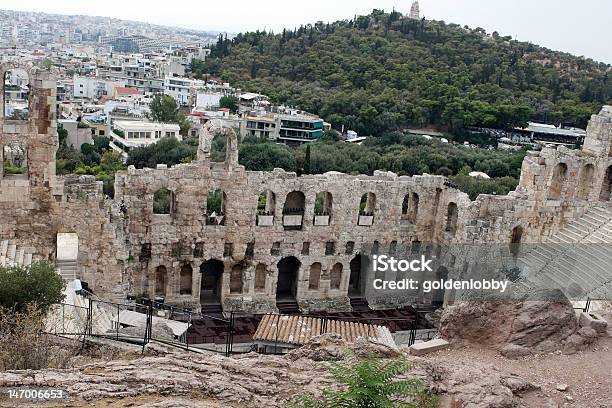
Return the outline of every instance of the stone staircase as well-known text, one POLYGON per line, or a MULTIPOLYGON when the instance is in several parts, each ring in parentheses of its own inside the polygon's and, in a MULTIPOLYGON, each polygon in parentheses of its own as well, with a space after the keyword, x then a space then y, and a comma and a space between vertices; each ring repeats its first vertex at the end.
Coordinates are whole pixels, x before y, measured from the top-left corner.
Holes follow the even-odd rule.
POLYGON ((60 274, 65 282, 69 282, 79 278, 77 273, 78 265, 76 260, 58 260, 57 265, 60 274))
POLYGON ((32 263, 35 250, 32 248, 25 248, 17 244, 16 241, 8 240, 0 241, 0 266, 8 267, 17 266, 15 267, 24 266, 30 266, 32 263))
POLYGON ((526 289, 547 288, 561 288, 571 299, 578 300, 588 298, 612 298, 612 207, 603 205, 591 209, 578 219, 570 223, 564 228, 541 244, 523 245, 517 261, 517 266, 521 271, 522 280, 519 285, 526 289))

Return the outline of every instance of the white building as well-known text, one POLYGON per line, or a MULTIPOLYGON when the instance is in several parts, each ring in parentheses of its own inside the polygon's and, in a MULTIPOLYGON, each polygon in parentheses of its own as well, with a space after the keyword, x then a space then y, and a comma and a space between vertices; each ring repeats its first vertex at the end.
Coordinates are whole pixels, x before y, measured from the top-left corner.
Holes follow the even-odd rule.
POLYGON ((205 81, 179 77, 166 77, 164 81, 164 94, 173 97, 180 106, 188 106, 192 105, 193 98, 197 89, 205 87, 205 81))
POLYGON ((73 79, 73 88, 74 98, 94 99, 98 99, 104 96, 111 96, 115 87, 124 87, 126 82, 112 81, 106 80, 94 77, 83 77, 75 75, 73 79))
POLYGON ((164 137, 174 137, 181 141, 180 128, 178 124, 160 123, 140 121, 115 121, 110 135, 111 139, 111 145, 115 150, 119 150, 126 152, 135 147, 140 147, 150 145, 155 143, 160 139, 164 137))

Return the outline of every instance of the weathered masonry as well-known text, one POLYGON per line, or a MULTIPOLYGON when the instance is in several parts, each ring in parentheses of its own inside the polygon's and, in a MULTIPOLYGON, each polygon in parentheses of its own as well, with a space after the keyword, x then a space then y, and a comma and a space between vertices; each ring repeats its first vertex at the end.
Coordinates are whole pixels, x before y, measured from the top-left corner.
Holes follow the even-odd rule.
MULTIPOLYGON (((443 177, 427 175, 408 177, 380 171, 371 176, 352 176, 333 172, 315 176, 301 176, 278 169, 271 172, 249 172, 238 164, 236 133, 231 129, 218 128, 213 122, 201 135, 197 161, 168 168, 132 169, 116 174, 114 200, 104 199, 100 184, 88 176, 56 177, 54 172, 57 143, 55 115, 55 83, 51 74, 24 67, 30 77, 30 116, 24 121, 1 117, 0 154, 10 155, 14 141, 26 146, 28 171, 18 175, 0 174, 0 238, 35 249, 35 258, 54 259, 57 233, 77 233, 79 244, 77 274, 101 297, 123 301, 128 296, 163 296, 167 303, 199 309, 202 304, 219 303, 225 311, 276 312, 278 301, 295 300, 302 311, 350 310, 350 297, 366 297, 374 307, 386 307, 402 303, 425 303, 449 301, 448 295, 418 296, 386 302, 371 297, 364 285, 361 257, 365 248, 392 251, 413 250, 422 243, 453 244, 541 242, 596 205, 610 202, 612 183, 612 107, 606 107, 591 119, 583 150, 545 148, 540 152, 531 152, 524 160, 519 187, 507 196, 481 195, 473 202, 443 177), (223 163, 210 162, 211 137, 220 130, 227 138, 227 157, 223 163)), ((2 75, 14 66, 1 66, 2 75)))

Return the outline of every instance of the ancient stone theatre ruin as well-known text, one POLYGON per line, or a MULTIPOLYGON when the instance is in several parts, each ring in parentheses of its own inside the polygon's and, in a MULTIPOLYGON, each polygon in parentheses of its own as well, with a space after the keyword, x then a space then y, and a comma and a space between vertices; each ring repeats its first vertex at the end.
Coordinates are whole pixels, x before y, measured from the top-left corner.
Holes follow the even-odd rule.
MULTIPOLYGON (((129 296, 163 297, 166 303, 200 310, 202 304, 217 303, 226 311, 277 312, 277 302, 287 299, 296 301, 302 312, 351 310, 350 298, 369 297, 361 261, 365 248, 413 249, 422 243, 445 244, 498 243, 502 244, 537 243, 564 238, 574 243, 600 238, 602 242, 612 243, 610 198, 612 187, 612 107, 605 107, 591 119, 582 150, 546 147, 539 152, 530 152, 524 161, 519 187, 507 196, 483 195, 472 201, 444 177, 428 175, 409 177, 378 171, 372 176, 357 176, 335 173, 301 176, 278 169, 270 172, 250 172, 238 163, 236 132, 210 123, 200 139, 197 161, 168 168, 138 169, 132 167, 116 175, 114 199, 103 198, 101 184, 91 176, 55 176, 57 138, 55 112, 55 79, 51 73, 25 66, 30 85, 30 113, 27 119, 0 118, 0 159, 14 141, 26 145, 28 172, 19 176, 0 173, 0 241, 9 243, 2 253, 3 258, 38 259, 58 259, 58 233, 78 236, 78 251, 67 270, 85 282, 99 297, 122 302, 129 296), (220 131, 227 137, 227 156, 223 163, 211 162, 211 137, 220 131), (155 205, 157 196, 166 198, 165 205, 155 205)), ((450 301, 452 294, 419 294, 412 299, 393 303, 442 303, 450 301)), ((581 282, 584 295, 610 289, 606 276, 581 282)), ((469 267, 463 259, 453 259, 451 270, 440 273, 451 274, 469 267)), ((370 304, 386 307, 384 300, 371 298, 370 304)), ((4 74, 15 66, 1 65, 0 76, 4 74)))

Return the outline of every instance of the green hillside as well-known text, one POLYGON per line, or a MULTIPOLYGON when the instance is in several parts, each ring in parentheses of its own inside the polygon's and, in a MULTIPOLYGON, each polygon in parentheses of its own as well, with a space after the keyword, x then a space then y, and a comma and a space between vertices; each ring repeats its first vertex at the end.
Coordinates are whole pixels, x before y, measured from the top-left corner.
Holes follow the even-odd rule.
POLYGON ((230 40, 220 37, 207 62, 193 61, 192 70, 197 77, 219 77, 242 89, 267 94, 276 102, 284 103, 319 114, 338 128, 344 125, 362 134, 379 135, 398 128, 432 126, 459 133, 465 126, 478 125, 504 128, 523 124, 530 119, 584 127, 590 115, 600 109, 601 105, 612 102, 611 66, 588 59, 553 51, 525 42, 518 42, 495 33, 489 35, 479 28, 471 29, 439 21, 411 20, 396 12, 387 13, 375 9, 370 15, 329 24, 319 23, 279 34, 259 31, 241 34, 230 40))

